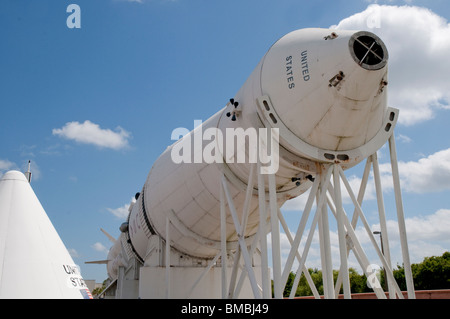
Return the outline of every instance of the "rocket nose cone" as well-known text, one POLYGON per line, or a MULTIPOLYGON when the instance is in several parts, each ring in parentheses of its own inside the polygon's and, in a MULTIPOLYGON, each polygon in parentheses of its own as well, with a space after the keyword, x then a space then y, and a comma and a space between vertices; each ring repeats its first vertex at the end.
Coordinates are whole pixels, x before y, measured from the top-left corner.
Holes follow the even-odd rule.
POLYGON ((364 31, 360 31, 352 35, 349 41, 349 47, 350 53, 356 63, 366 70, 379 70, 386 66, 388 59, 388 52, 386 47, 383 41, 379 37, 374 34, 370 32, 364 31))
POLYGON ((27 180, 25 176, 22 172, 14 170, 11 170, 6 173, 1 177, 0 181, 12 180, 23 181, 27 182, 27 180))

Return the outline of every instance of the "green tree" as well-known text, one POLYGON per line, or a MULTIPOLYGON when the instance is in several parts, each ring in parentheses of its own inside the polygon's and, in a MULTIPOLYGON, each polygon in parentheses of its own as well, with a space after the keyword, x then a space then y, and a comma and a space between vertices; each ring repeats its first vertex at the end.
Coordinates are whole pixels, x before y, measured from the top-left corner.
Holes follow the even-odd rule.
MULTIPOLYGON (((450 252, 446 252, 441 256, 425 257, 422 263, 414 264, 411 265, 412 275, 413 275, 414 287, 417 290, 450 289, 450 252)), ((406 290, 406 283, 404 271, 404 266, 397 265, 398 269, 394 270, 394 276, 401 290, 406 290)))
POLYGON ((422 290, 435 289, 446 289, 450 288, 450 252, 446 252, 440 257, 433 256, 425 258, 423 262, 416 267, 414 279, 417 284, 418 289, 422 290))
MULTIPOLYGON (((450 289, 450 252, 446 252, 441 256, 424 257, 423 263, 411 264, 412 275, 413 273, 414 289, 419 290, 450 289)), ((367 286, 367 277, 363 274, 359 274, 354 268, 349 268, 349 274, 351 293, 365 293, 374 291, 367 286)), ((308 270, 319 294, 323 296, 323 287, 322 270, 309 268, 308 270)), ((296 290, 296 296, 312 296, 313 293, 303 273, 300 278, 299 284, 296 290)), ((393 269, 393 275, 399 286, 400 290, 405 291, 407 290, 403 266, 397 265, 397 269, 393 269)), ((290 272, 283 294, 284 297, 289 297, 295 277, 295 273, 290 272)), ((383 269, 379 270, 380 280, 381 287, 386 287, 386 281, 383 269)), ((336 283, 339 272, 338 270, 333 270, 334 285, 336 283)), ((342 284, 339 293, 343 293, 342 284)))
POLYGON ((103 292, 103 291, 106 287, 106 281, 108 280, 104 280, 102 284, 102 287, 98 287, 96 288, 91 292, 94 298, 95 298, 103 292))
MULTIPOLYGON (((355 269, 351 268, 349 270, 349 275, 352 294, 353 293, 371 292, 372 291, 366 284, 367 281, 365 275, 360 275, 355 269)), ((309 268, 308 270, 314 284, 320 296, 324 294, 323 283, 322 271, 321 270, 309 268)), ((303 273, 300 278, 299 284, 297 288, 295 296, 297 297, 302 296, 313 296, 312 290, 308 283, 303 273)), ((295 273, 291 272, 288 277, 287 283, 284 290, 283 297, 289 297, 295 277, 295 273)), ((333 269, 333 276, 334 283, 335 285, 338 277, 339 271, 333 269)), ((343 293, 343 289, 341 285, 340 293, 343 293)))

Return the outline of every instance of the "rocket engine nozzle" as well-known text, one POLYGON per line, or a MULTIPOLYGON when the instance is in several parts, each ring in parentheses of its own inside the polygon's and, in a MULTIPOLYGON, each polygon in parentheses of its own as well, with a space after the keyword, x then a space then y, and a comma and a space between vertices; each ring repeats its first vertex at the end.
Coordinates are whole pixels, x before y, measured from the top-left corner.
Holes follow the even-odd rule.
POLYGON ((377 36, 370 32, 365 31, 361 31, 356 33, 350 38, 349 45, 350 52, 353 58, 359 65, 365 69, 370 70, 378 70, 383 68, 387 64, 388 58, 388 52, 386 47, 382 40, 377 36))

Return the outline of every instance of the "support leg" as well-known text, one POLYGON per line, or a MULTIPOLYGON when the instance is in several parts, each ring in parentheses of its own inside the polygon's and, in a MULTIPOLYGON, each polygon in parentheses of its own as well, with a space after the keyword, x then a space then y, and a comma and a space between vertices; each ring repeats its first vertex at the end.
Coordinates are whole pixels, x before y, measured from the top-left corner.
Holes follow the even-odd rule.
MULTIPOLYGON (((389 245, 389 241, 387 229, 386 217, 383 197, 381 184, 381 180, 377 155, 375 152, 372 156, 374 178, 376 189, 378 208, 379 214, 381 235, 383 239, 382 244, 382 251, 385 256, 387 262, 390 267, 392 266, 391 262, 391 258, 389 245)), ((395 299, 395 295, 393 285, 386 275, 385 281, 386 279, 388 286, 389 296, 391 299, 395 299)), ((384 270, 387 271, 387 269, 384 270)))
POLYGON ((170 300, 170 288, 171 284, 170 271, 170 220, 168 216, 166 218, 166 232, 165 253, 165 257, 166 269, 165 273, 166 279, 166 298, 170 300))
POLYGON ((260 231, 261 264, 262 272, 262 282, 263 298, 267 299, 271 298, 271 288, 269 276, 268 259, 267 238, 267 234, 264 226, 266 225, 267 221, 266 203, 265 196, 265 189, 264 176, 260 172, 261 163, 258 161, 257 169, 258 183, 258 193, 260 221, 260 226, 262 231, 260 231))
MULTIPOLYGON (((304 274, 313 294, 314 295, 316 299, 320 299, 320 296, 315 285, 306 265, 305 263, 303 269, 303 274, 304 274)), ((286 222, 283 217, 280 210, 278 210, 278 216, 281 224, 289 241, 289 242, 292 246, 293 240, 293 239, 286 222)), ((298 261, 301 262, 301 255, 297 252, 296 256, 298 261)))
MULTIPOLYGON (((322 273, 324 294, 325 299, 335 299, 334 288, 333 274, 332 265, 331 250, 330 233, 328 217, 328 210, 326 205, 323 205, 322 210, 319 217, 319 222, 318 226, 319 234, 320 248, 322 269, 322 273)), ((320 192, 327 192, 327 189, 323 189, 322 186, 320 192)), ((317 197, 317 202, 319 199, 317 197)))
POLYGON ((269 199, 271 222, 272 253, 273 274, 274 290, 275 299, 283 299, 283 286, 281 279, 281 257, 280 234, 280 229, 278 217, 277 215, 278 209, 276 194, 275 175, 273 174, 268 175, 269 183, 269 199))
POLYGON ((319 186, 321 177, 317 175, 313 185, 303 212, 302 217, 300 222, 293 242, 291 246, 290 252, 286 262, 284 270, 282 276, 282 282, 286 283, 290 272, 292 268, 293 263, 298 250, 301 239, 302 236, 311 211, 312 206, 319 186))
POLYGON ((404 266, 406 283, 407 287, 408 299, 415 299, 414 285, 413 280, 407 240, 406 227, 403 207, 402 196, 400 186, 400 180, 398 167, 397 156, 394 134, 393 133, 389 140, 390 156, 392 169, 392 173, 394 186, 395 197, 397 209, 397 215, 399 230, 400 239, 402 250, 402 254, 404 266))
MULTIPOLYGON (((298 267, 292 288, 290 298, 294 297, 300 280, 301 270, 304 266, 309 250, 313 237, 316 226, 317 226, 318 218, 325 200, 325 196, 326 192, 320 192, 319 199, 317 205, 316 212, 312 223, 310 227, 310 231, 301 256, 301 260, 298 267)), ((319 183, 323 183, 323 188, 326 189, 328 184, 330 180, 332 169, 332 165, 328 169, 325 177, 321 176, 316 176, 316 182, 320 178, 321 182, 319 183)))
POLYGON ((221 252, 222 274, 222 298, 225 299, 227 295, 227 253, 226 244, 227 240, 226 227, 226 218, 225 197, 222 183, 220 183, 220 202, 221 224, 221 252))
POLYGON ((373 234, 362 210, 360 205, 357 201, 353 192, 341 168, 339 168, 342 179, 347 190, 352 200, 358 214, 362 222, 371 241, 373 246, 379 257, 382 263, 384 268, 387 270, 386 273, 393 284, 394 282, 394 287, 396 291, 399 296, 399 298, 404 299, 399 288, 395 281, 393 276, 392 271, 380 249, 377 244, 373 234))
POLYGON ((335 200, 337 219, 338 232, 340 253, 340 260, 341 262, 340 273, 342 273, 343 284, 344 298, 347 299, 351 299, 350 283, 349 278, 348 268, 347 255, 346 235, 344 225, 344 213, 342 203, 342 198, 340 182, 339 173, 339 167, 336 163, 333 168, 334 185, 335 195, 335 200))

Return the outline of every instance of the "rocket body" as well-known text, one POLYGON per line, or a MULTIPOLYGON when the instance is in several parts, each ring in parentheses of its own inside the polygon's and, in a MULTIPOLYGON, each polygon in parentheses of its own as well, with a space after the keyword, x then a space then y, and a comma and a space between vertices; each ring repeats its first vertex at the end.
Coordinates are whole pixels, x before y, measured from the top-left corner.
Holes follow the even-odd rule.
MULTIPOLYGON (((351 167, 364 159, 361 153, 377 150, 373 144, 381 132, 387 130, 386 117, 389 117, 386 101, 387 70, 388 52, 381 39, 369 32, 341 31, 322 29, 303 29, 289 33, 274 43, 236 94, 224 108, 167 149, 155 162, 140 194, 130 211, 128 222, 128 234, 122 233, 123 240, 118 240, 115 246, 123 244, 130 255, 134 254, 143 261, 149 253, 149 244, 155 235, 166 239, 166 229, 170 230, 170 246, 189 257, 212 259, 220 249, 220 198, 222 173, 230 182, 230 192, 239 215, 242 214, 248 182, 252 183, 253 197, 249 205, 249 213, 243 237, 249 238, 257 232, 259 224, 258 195, 257 177, 248 180, 256 164, 249 159, 255 148, 270 152, 268 143, 251 143, 250 130, 277 129, 277 156, 275 176, 279 208, 286 201, 302 194, 311 186, 311 180, 324 163, 341 162, 344 168, 351 167), (184 157, 190 149, 191 160, 180 161, 174 158, 182 153, 184 157), (214 148, 214 162, 204 158, 210 148, 214 148), (244 133, 244 138, 226 134, 227 130, 244 133), (239 160, 238 154, 244 154, 245 160, 239 160), (166 227, 167 218, 171 226, 166 227)), ((227 215, 227 243, 232 247, 238 239, 232 217, 227 215)), ((113 247, 107 272, 114 273, 112 265, 122 263, 119 249, 113 247)))

